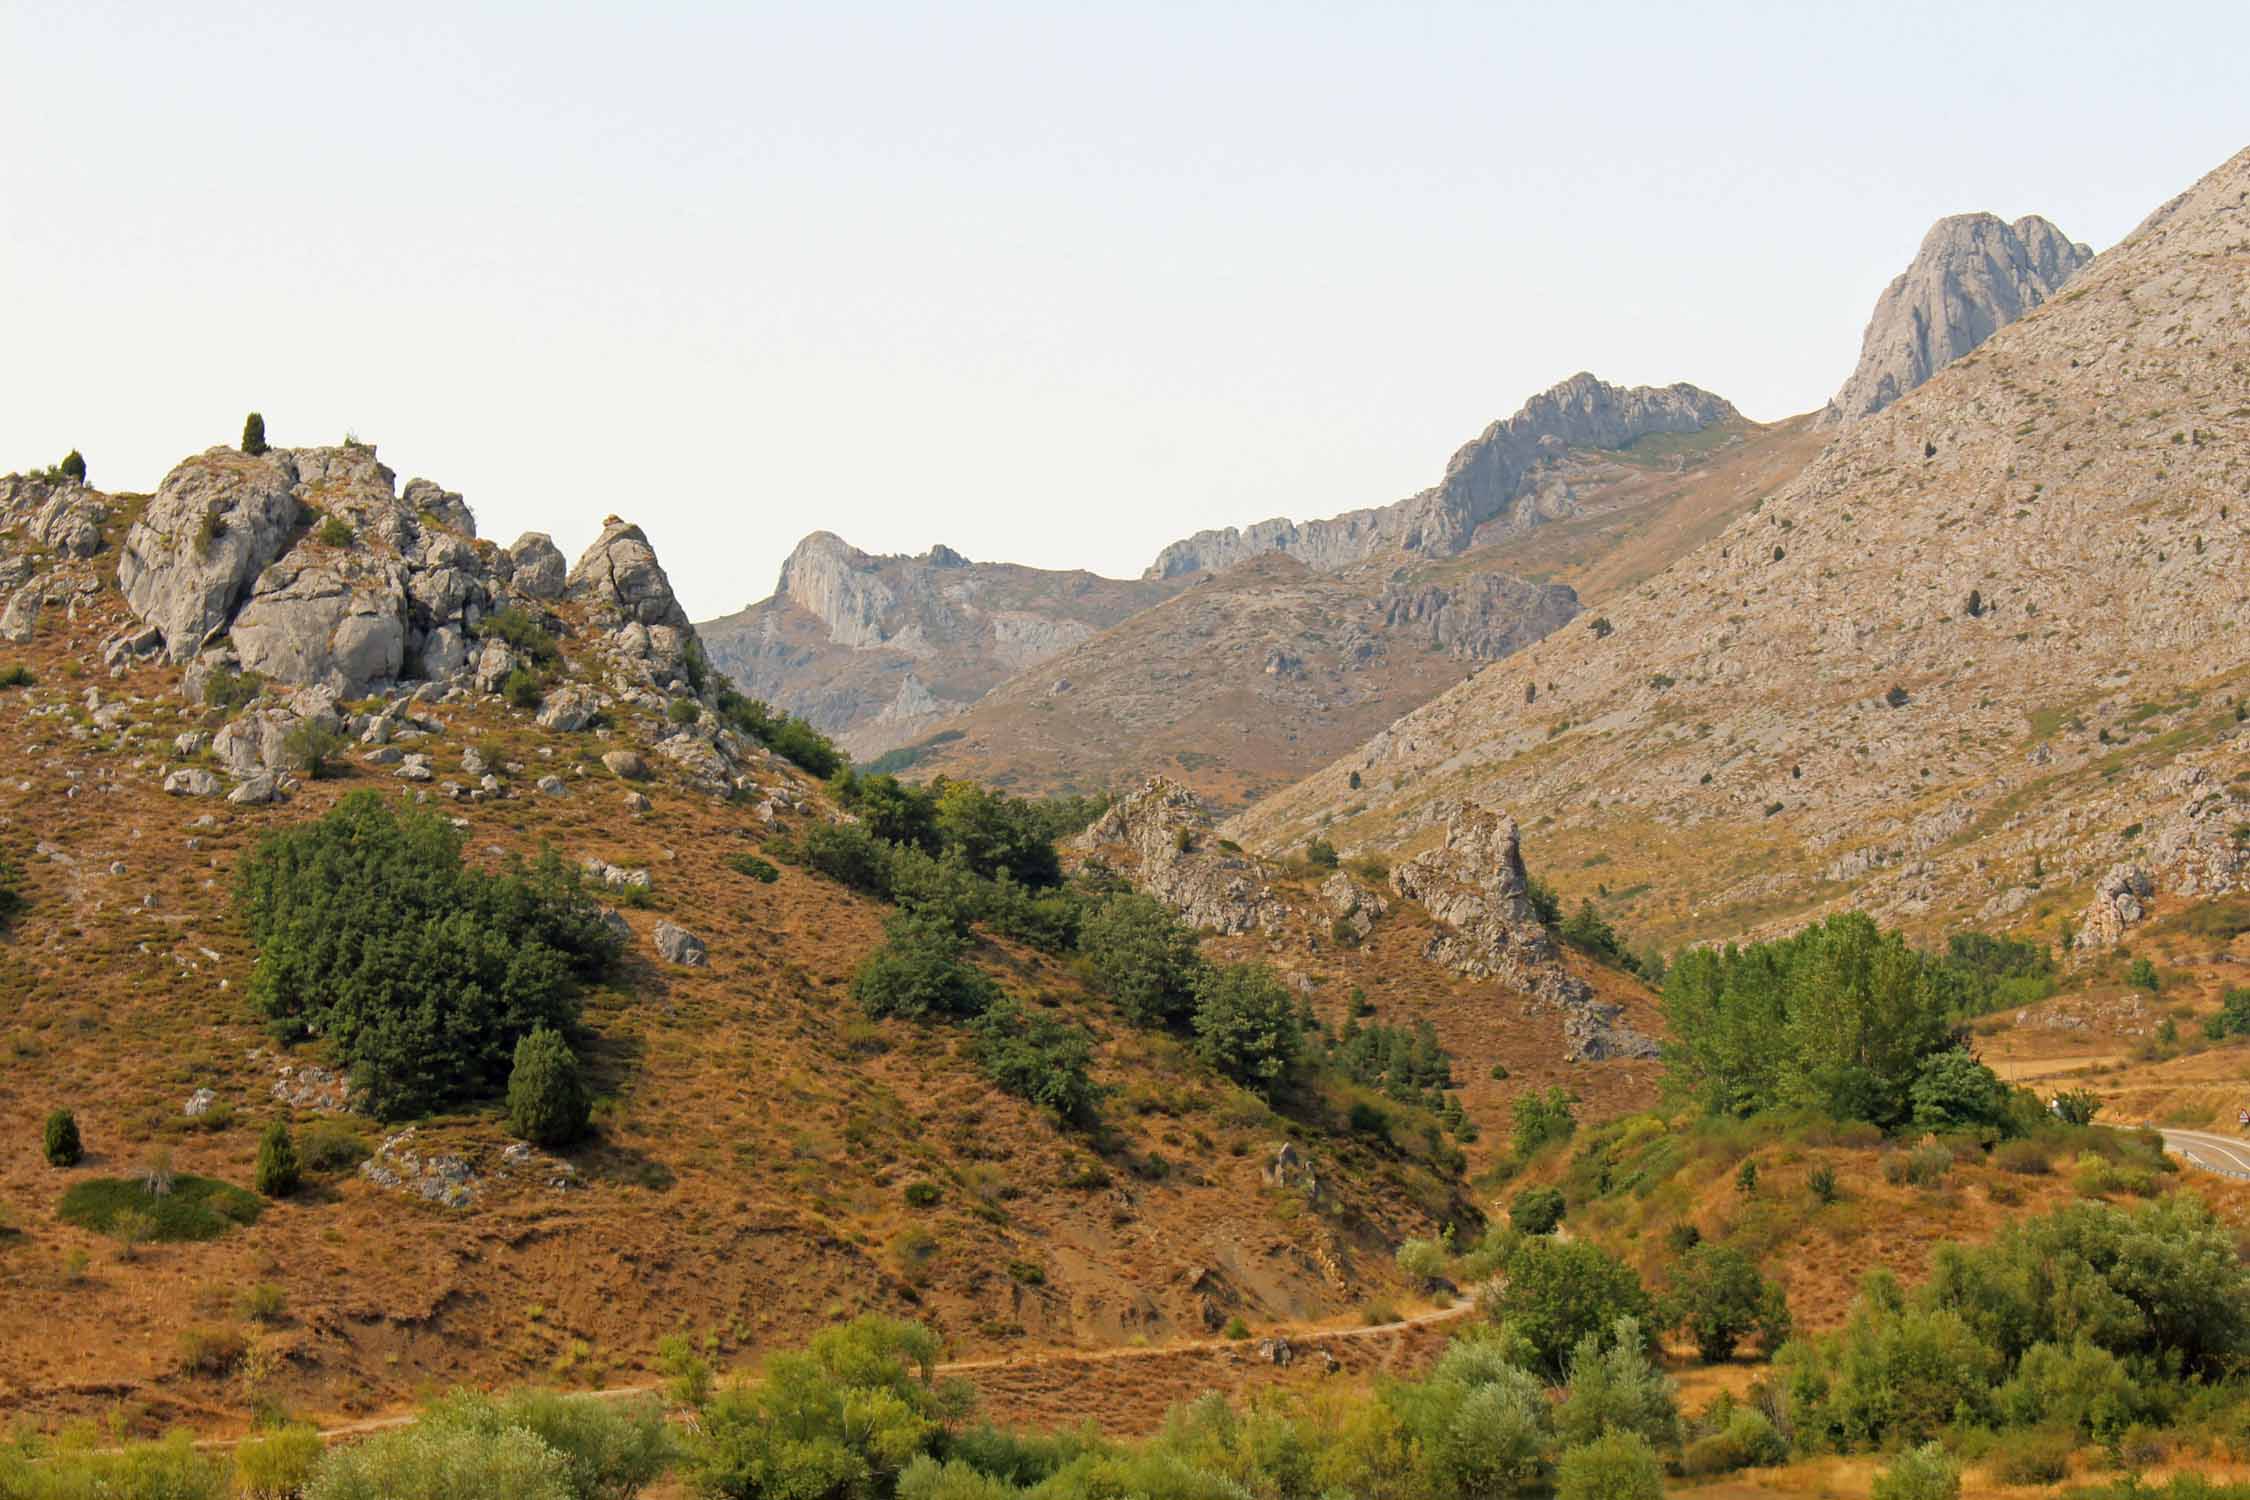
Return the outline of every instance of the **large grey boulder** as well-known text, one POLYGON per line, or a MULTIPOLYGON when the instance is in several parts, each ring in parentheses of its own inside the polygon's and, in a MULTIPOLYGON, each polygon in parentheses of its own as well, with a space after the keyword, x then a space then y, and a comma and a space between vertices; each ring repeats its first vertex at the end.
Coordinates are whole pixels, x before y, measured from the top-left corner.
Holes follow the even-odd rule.
POLYGON ((232 624, 232 639, 245 669, 282 682, 325 685, 346 697, 362 696, 373 682, 397 680, 404 666, 407 633, 398 576, 386 573, 351 581, 329 567, 281 563, 263 573, 232 624))
POLYGON ((546 533, 526 532, 507 551, 513 566, 513 583, 518 590, 531 598, 548 601, 561 597, 566 586, 568 575, 565 559, 546 533))
POLYGON ((419 521, 456 532, 465 537, 475 537, 475 521, 473 513, 460 494, 446 490, 432 481, 418 477, 408 481, 399 497, 419 521))
POLYGON ((686 929, 666 920, 659 920, 654 930, 654 944, 661 955, 670 962, 689 967, 704 967, 708 961, 706 947, 702 940, 686 929))
POLYGON ((163 790, 174 795, 200 797, 217 796, 223 788, 219 778, 209 771, 199 768, 184 768, 173 772, 164 779, 163 790))
POLYGON ((134 615, 162 630, 167 651, 174 661, 186 661, 226 627, 248 584, 284 552, 304 514, 294 490, 298 477, 288 455, 247 456, 229 448, 213 448, 176 466, 165 478, 139 521, 129 530, 119 558, 118 583, 134 615))
POLYGON ((604 529, 567 576, 566 591, 569 598, 588 601, 609 618, 605 623, 665 626, 685 633, 691 627, 654 552, 641 529, 612 516, 605 519, 604 529))
POLYGON ((2043 304, 2094 257, 2089 246, 2072 242, 2043 217, 2029 216, 2010 224, 1987 212, 1941 218, 1929 231, 1909 267, 1880 294, 1866 331, 1858 367, 1821 415, 1823 424, 1848 423, 1876 413, 1931 378, 1939 369, 1977 348, 1996 331, 2043 304))

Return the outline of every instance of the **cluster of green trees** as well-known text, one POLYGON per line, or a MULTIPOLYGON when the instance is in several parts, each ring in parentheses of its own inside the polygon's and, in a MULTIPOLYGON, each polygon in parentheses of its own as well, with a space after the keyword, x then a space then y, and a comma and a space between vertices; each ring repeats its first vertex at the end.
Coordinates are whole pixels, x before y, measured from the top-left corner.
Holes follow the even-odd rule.
POLYGON ((716 705, 720 718, 736 731, 763 744, 815 777, 828 778, 849 766, 849 756, 799 715, 777 714, 764 702, 746 697, 730 686, 721 686, 716 696, 716 705))
POLYGON ((1989 1137, 2018 1133, 2039 1118, 2038 1101, 2013 1092, 1967 1051, 1960 1021, 1981 1002, 1964 965, 1918 951, 1862 914, 1847 912, 1776 942, 1690 950, 1675 957, 1664 989, 1664 1009, 1673 1041, 1667 1052, 1670 1083, 1714 1113, 1745 1115, 1781 1108, 1806 1108, 1883 1127, 1983 1133, 1989 1137))
POLYGON ((2235 1234, 2193 1195, 2177 1194, 2130 1209, 2083 1201, 2009 1224, 1990 1244, 1942 1246, 1927 1284, 1909 1294, 1883 1273, 1869 1277, 1844 1329, 1781 1349, 1776 1392, 1797 1445, 1807 1451, 1865 1449, 1977 1430, 2042 1429, 2112 1443, 2137 1426, 2161 1427, 2222 1406, 2242 1410, 2242 1364, 2250 1352, 2250 1272, 2237 1253, 2235 1234))
POLYGON ((252 1000, 282 1037, 318 1036, 330 1044, 377 1116, 392 1120, 490 1094, 506 1083, 526 1042, 535 1061, 549 1055, 579 1015, 581 986, 604 975, 622 947, 571 869, 552 850, 489 874, 464 864, 459 831, 434 811, 396 807, 369 791, 350 794, 320 819, 269 834, 240 866, 235 899, 258 953, 248 990, 252 1000))
POLYGON ((137 1500, 227 1500, 231 1497, 301 1497, 305 1500, 402 1500, 406 1497, 443 1497, 447 1500, 629 1500, 676 1463, 680 1452, 656 1399, 591 1401, 531 1390, 498 1399, 463 1390, 427 1406, 413 1425, 329 1449, 311 1427, 287 1426, 253 1432, 230 1455, 199 1450, 184 1433, 164 1441, 111 1447, 80 1436, 51 1447, 22 1442, 0 1448, 0 1500, 86 1500, 97 1495, 137 1500))

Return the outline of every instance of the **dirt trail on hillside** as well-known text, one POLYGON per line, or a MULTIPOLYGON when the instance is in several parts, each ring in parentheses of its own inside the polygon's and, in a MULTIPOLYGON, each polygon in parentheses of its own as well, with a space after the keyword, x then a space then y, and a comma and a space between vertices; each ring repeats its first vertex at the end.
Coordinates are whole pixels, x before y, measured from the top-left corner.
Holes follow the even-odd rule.
MULTIPOLYGON (((1475 1312, 1476 1298, 1467 1296, 1451 1306, 1427 1310, 1395 1321, 1361 1327, 1276 1329, 1255 1339, 1208 1338, 1147 1345, 1122 1345, 1083 1350, 1050 1350, 942 1363, 934 1367, 934 1376, 960 1376, 978 1388, 988 1418, 1016 1423, 1030 1418, 1057 1425, 1095 1415, 1113 1433, 1130 1434, 1180 1398, 1223 1386, 1237 1388, 1255 1379, 1390 1370, 1427 1341, 1434 1332, 1475 1312), (1112 1366, 1176 1366, 1164 1371, 1136 1370, 1131 1389, 1104 1389, 1112 1366), (1257 1352, 1268 1340, 1283 1340, 1290 1350, 1290 1363, 1280 1364, 1257 1352), (1334 1365, 1319 1361, 1325 1352, 1334 1365)), ((412 1425, 420 1415, 411 1410, 320 1428, 321 1440, 330 1443, 412 1425)), ((582 1400, 620 1400, 660 1392, 659 1382, 574 1393, 582 1400)), ((232 1449, 239 1437, 203 1439, 195 1446, 214 1451, 232 1449)))

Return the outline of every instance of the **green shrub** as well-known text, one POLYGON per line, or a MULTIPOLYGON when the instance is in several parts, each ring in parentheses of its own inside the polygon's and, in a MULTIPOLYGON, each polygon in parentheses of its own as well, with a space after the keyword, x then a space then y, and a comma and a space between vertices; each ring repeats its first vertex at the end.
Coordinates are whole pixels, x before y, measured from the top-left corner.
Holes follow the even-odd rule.
POLYGON ((178 1337, 179 1362, 182 1373, 217 1378, 231 1374, 240 1366, 248 1351, 247 1340, 239 1330, 229 1327, 199 1327, 184 1329, 178 1337))
POLYGON ((511 606, 486 616, 476 629, 481 639, 499 639, 543 669, 554 669, 561 664, 560 651, 553 637, 536 617, 523 608, 511 606))
POLYGON ((264 420, 261 413, 251 411, 246 418, 240 443, 241 451, 252 456, 263 455, 269 451, 264 420))
POLYGON ((113 1496, 123 1500, 228 1500, 228 1472, 223 1460, 198 1452, 190 1435, 183 1431, 157 1442, 133 1443, 114 1449, 66 1449, 34 1464, 12 1446, 0 1447, 0 1495, 10 1500, 90 1500, 113 1496))
POLYGON ((1909 1184, 1919 1187, 1934 1187, 1942 1183, 1950 1173, 1955 1163, 1955 1157, 1949 1149, 1941 1145, 1926 1145, 1907 1153, 1905 1160, 1905 1178, 1909 1184))
POLYGON ((2049 1175, 2052 1171, 2052 1164, 2047 1148, 2039 1142, 2025 1139, 2002 1142, 1993 1152, 1991 1159, 1993 1165, 2001 1170, 2022 1175, 2049 1175))
POLYGON ((666 718, 672 724, 682 726, 696 722, 701 716, 700 705, 690 698, 681 697, 671 699, 666 706, 666 718))
POLYGON ((1807 1178, 1807 1187, 1815 1201, 1823 1205, 1833 1204, 1839 1199, 1840 1191, 1837 1176, 1833 1168, 1825 1163, 1813 1167, 1807 1178))
POLYGON ((1526 1235, 1545 1235, 1554 1231, 1562 1222, 1566 1211, 1566 1201, 1561 1191, 1553 1187, 1539 1186, 1524 1189, 1516 1195, 1510 1206, 1510 1222, 1516 1230, 1526 1235))
POLYGON ((972 1023, 975 1056, 988 1077, 1002 1090, 1051 1111, 1064 1122, 1081 1126, 1091 1124, 1104 1091, 1090 1080, 1091 1038, 1082 1027, 1029 1015, 1014 1000, 999 999, 972 1023))
POLYGON ((316 1174, 329 1175, 351 1170, 370 1156, 371 1150, 363 1138, 343 1122, 330 1119, 317 1119, 305 1127, 298 1140, 298 1157, 302 1169, 316 1174))
POLYGON ((19 662, 0 667, 0 690, 19 688, 27 688, 35 685, 37 679, 26 666, 19 662))
POLYGON ((1237 1314, 1229 1317, 1222 1331, 1222 1337, 1235 1341, 1249 1339, 1252 1331, 1244 1318, 1237 1314))
POLYGON ((1569 1360, 1566 1392, 1554 1415, 1557 1439, 1568 1448, 1591 1443, 1607 1432, 1631 1432, 1657 1449, 1668 1450, 1677 1445, 1680 1425, 1675 1385, 1651 1359, 1648 1345, 1639 1328, 1626 1319, 1604 1335, 1589 1334, 1580 1339, 1569 1360))
POLYGON ((47 1115, 43 1130, 43 1146, 45 1157, 51 1166, 65 1168, 77 1165, 83 1159, 83 1145, 74 1114, 68 1109, 58 1109, 47 1115))
POLYGON ((435 811, 393 808, 372 791, 348 795, 325 817, 268 835, 237 873, 237 904, 258 954, 249 987, 251 1000, 282 1032, 317 1031, 348 1066, 374 1113, 385 1120, 418 1113, 499 1087, 512 1063, 516 1042, 539 1026, 565 1027, 577 1018, 579 984, 604 972, 622 946, 580 886, 579 875, 548 849, 534 865, 515 860, 496 875, 463 864, 460 832, 435 811))
POLYGON ((345 739, 337 727, 323 718, 309 717, 299 720, 284 736, 283 749, 287 758, 312 778, 320 779, 329 768, 329 762, 345 748, 345 739))
POLYGON ((776 866, 760 857, 746 853, 729 855, 726 862, 730 868, 759 882, 771 884, 778 880, 779 872, 776 866))
POLYGON ((502 683, 501 694, 513 708, 527 712, 536 710, 543 700, 544 692, 542 681, 532 670, 518 665, 510 671, 502 683))
POLYGON ((1706 1364, 1730 1360, 1741 1340, 1757 1335, 1769 1352, 1778 1349, 1791 1332, 1791 1319, 1782 1290, 1762 1277, 1753 1261, 1736 1249, 1718 1244, 1699 1244, 1684 1255, 1675 1267, 1665 1304, 1667 1321, 1688 1333, 1706 1364))
POLYGON ((578 1059, 560 1032, 541 1025, 524 1035, 516 1044, 507 1090, 506 1103, 511 1133, 536 1145, 551 1148, 567 1145, 583 1136, 590 1122, 591 1104, 578 1059))
POLYGON ((246 1320, 272 1325, 281 1321, 286 1311, 286 1297, 281 1288, 269 1282, 258 1282, 244 1289, 238 1300, 239 1310, 246 1320))
POLYGON ((320 544, 333 548, 348 548, 357 538, 350 524, 340 517, 331 514, 322 521, 315 534, 320 544))
POLYGON ((795 839, 795 853, 809 869, 831 880, 879 899, 889 899, 892 892, 890 848, 860 826, 849 824, 813 824, 795 839))
POLYGON ((1511 1141, 1516 1157, 1527 1160, 1549 1144, 1567 1139, 1575 1132, 1576 1122, 1572 1107, 1575 1098, 1559 1084, 1544 1091, 1530 1090, 1518 1095, 1511 1103, 1513 1126, 1511 1141))
POLYGON ((1753 1467, 1772 1467, 1788 1461, 1789 1445, 1763 1413, 1748 1406, 1733 1407, 1723 1427, 1688 1445, 1681 1460, 1682 1472, 1692 1477, 1705 1477, 1753 1467))
POLYGON ((257 1219, 264 1205, 256 1195, 214 1180, 192 1175, 174 1175, 166 1192, 152 1193, 145 1181, 101 1177, 77 1182, 64 1193, 57 1212, 65 1221, 96 1232, 116 1234, 119 1218, 132 1213, 148 1220, 142 1239, 166 1242, 210 1240, 257 1219))
POLYGON ((230 714, 234 713, 257 699, 264 691, 264 680, 255 672, 244 672, 223 664, 211 669, 204 680, 203 695, 206 706, 230 714))
POLYGON ((300 1184, 300 1168, 295 1146, 286 1122, 277 1119, 270 1124, 262 1135, 256 1161, 254 1183, 257 1192, 267 1197, 280 1198, 293 1194, 300 1184))
POLYGON ((2068 1478, 2070 1457, 2076 1445, 2070 1434, 2050 1431, 2032 1431, 2005 1435, 1995 1446, 1987 1463, 1991 1477, 2000 1484, 2015 1486, 2051 1486, 2068 1478))
POLYGON ((662 1474, 672 1460, 673 1450, 658 1401, 644 1397, 621 1401, 571 1399, 552 1392, 528 1390, 496 1399, 482 1393, 455 1391, 427 1408, 422 1424, 495 1441, 515 1432, 529 1435, 562 1460, 565 1494, 572 1500, 627 1500, 662 1474))
POLYGON ((1192 1026, 1195 1056, 1221 1074, 1260 1093, 1270 1094, 1297 1060, 1303 1043, 1299 1009, 1283 983, 1264 965, 1246 963, 1207 967, 1198 978, 1192 1026))
POLYGON ((940 1201, 942 1196, 940 1188, 934 1183, 926 1181, 917 1181, 907 1185, 903 1191, 903 1197, 908 1206, 919 1209, 935 1207, 940 1201))
POLYGON ((1183 1025, 1194 1013, 1196 985, 1204 967, 1198 951, 1198 936, 1157 899, 1130 891, 1110 896, 1081 924, 1079 947, 1098 980, 1132 1023, 1143 1026, 1183 1025))
POLYGON ((1332 843, 1324 838, 1316 838, 1308 845, 1306 858, 1308 862, 1317 868, 1333 870, 1337 868, 1339 863, 1338 854, 1332 843))
POLYGON ((1489 1296, 1489 1309, 1496 1321, 1508 1323, 1525 1342, 1536 1369, 1559 1378, 1567 1361, 1587 1336, 1609 1337, 1621 1320, 1630 1320, 1643 1332, 1653 1327, 1651 1300, 1634 1271, 1606 1250, 1582 1241, 1564 1242, 1542 1237, 1524 1239, 1507 1261, 1505 1278, 1489 1296))
POLYGON ((1611 1432, 1565 1452, 1556 1467, 1555 1500, 1661 1500, 1664 1492, 1662 1465, 1647 1442, 1636 1434, 1611 1432))
POLYGON ((2162 991, 2162 980, 2151 961, 2145 956, 2133 958, 2126 972, 2126 984, 2153 994, 2162 991))
POLYGON ((295 1500, 307 1490, 327 1450, 315 1427, 294 1425, 250 1434, 237 1442, 234 1452, 234 1484, 239 1500, 295 1500))
POLYGON ((794 716, 775 718, 766 704, 747 698, 728 686, 721 686, 716 701, 720 717, 739 732, 762 743, 817 778, 831 778, 848 765, 848 758, 829 740, 805 720, 794 716))
POLYGON ((538 1437, 522 1428, 508 1428, 495 1433, 424 1421, 403 1429, 385 1432, 331 1451, 322 1461, 304 1500, 397 1500, 409 1496, 441 1500, 576 1500, 566 1459, 538 1437))
POLYGON ((61 477, 67 480, 81 484, 86 482, 87 470, 86 463, 79 451, 75 449, 70 450, 56 468, 61 477))
POLYGON ((963 958, 968 943, 949 923, 923 913, 901 912, 885 921, 885 944, 867 956, 853 976, 852 993, 872 1017, 898 1016, 917 1020, 935 1016, 963 1018, 982 1014, 1000 995, 992 980, 963 958))
POLYGON ((1940 1446, 1933 1442, 1904 1452, 1891 1465, 1876 1476, 1871 1487, 1871 1500, 1957 1500, 1960 1493, 1959 1468, 1940 1446))

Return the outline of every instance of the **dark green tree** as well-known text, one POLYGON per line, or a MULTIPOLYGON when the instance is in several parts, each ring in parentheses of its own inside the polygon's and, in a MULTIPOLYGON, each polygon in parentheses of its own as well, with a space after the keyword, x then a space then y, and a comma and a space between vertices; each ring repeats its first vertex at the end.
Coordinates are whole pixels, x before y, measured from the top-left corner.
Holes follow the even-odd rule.
POLYGON ((1140 1026, 1170 1026, 1184 1024, 1194 1013, 1196 984, 1203 967, 1196 934, 1159 902, 1149 896, 1129 892, 1112 896, 1085 921, 1079 935, 1080 951, 1128 1019, 1140 1026))
POLYGON ((591 1105, 578 1059, 560 1032, 541 1026, 524 1035, 516 1044, 506 1099, 510 1128, 517 1137, 543 1147, 564 1146, 582 1137, 589 1125, 591 1105))
POLYGON ((976 1058, 986 1073, 1002 1090, 1050 1110, 1068 1124, 1091 1124, 1101 1091, 1090 1079, 1092 1037, 1081 1027, 1029 1014, 1014 1000, 1000 1000, 971 1023, 976 1058))
POLYGON ((1589 1335, 1598 1340, 1613 1337, 1620 1319, 1631 1319, 1638 1330, 1652 1329, 1652 1302, 1636 1273, 1613 1254, 1583 1241, 1562 1241, 1541 1237, 1526 1239, 1508 1259, 1492 1299, 1492 1314, 1526 1341, 1537 1368, 1552 1380, 1564 1376, 1566 1362, 1589 1335))
POLYGON ((49 1164, 56 1167, 76 1166, 83 1158, 83 1146, 78 1126, 73 1113, 67 1109, 56 1109, 48 1115, 44 1123, 43 1138, 44 1153, 49 1164))
POLYGON ((895 913, 885 924, 885 943, 862 962, 852 981, 853 994, 872 1017, 898 1016, 916 1020, 934 1017, 966 1018, 983 1013, 1000 995, 993 981, 963 957, 969 943, 951 922, 929 911, 895 913))
POLYGON ((1756 1334, 1770 1353, 1788 1339, 1792 1324, 1782 1289, 1764 1279, 1753 1262, 1738 1250, 1720 1244, 1698 1244, 1678 1261, 1665 1302, 1666 1322, 1687 1332, 1706 1363, 1728 1360, 1743 1340, 1756 1334))
POLYGON ((1206 968, 1196 986, 1196 1006, 1192 1020, 1196 1056, 1222 1074, 1261 1093, 1270 1095, 1298 1058, 1302 1043, 1300 1012, 1284 984, 1265 966, 1245 963, 1206 968))
POLYGON ((81 484, 86 483, 87 465, 80 452, 74 448, 65 457, 58 466, 59 472, 63 478, 81 484))
POLYGON ((1565 1196, 1556 1188, 1549 1186, 1534 1186, 1519 1192, 1510 1204, 1510 1221, 1514 1228, 1523 1234, 1537 1236, 1551 1234, 1563 1220, 1566 1209, 1565 1196))
POLYGON ((287 1197, 296 1191, 301 1181, 300 1166, 294 1142, 286 1122, 278 1119, 270 1124, 261 1137, 255 1168, 254 1185, 259 1194, 273 1198, 287 1197))
POLYGON ((246 454, 255 456, 269 452, 264 421, 261 413, 252 412, 246 418, 241 441, 241 450, 246 454))

